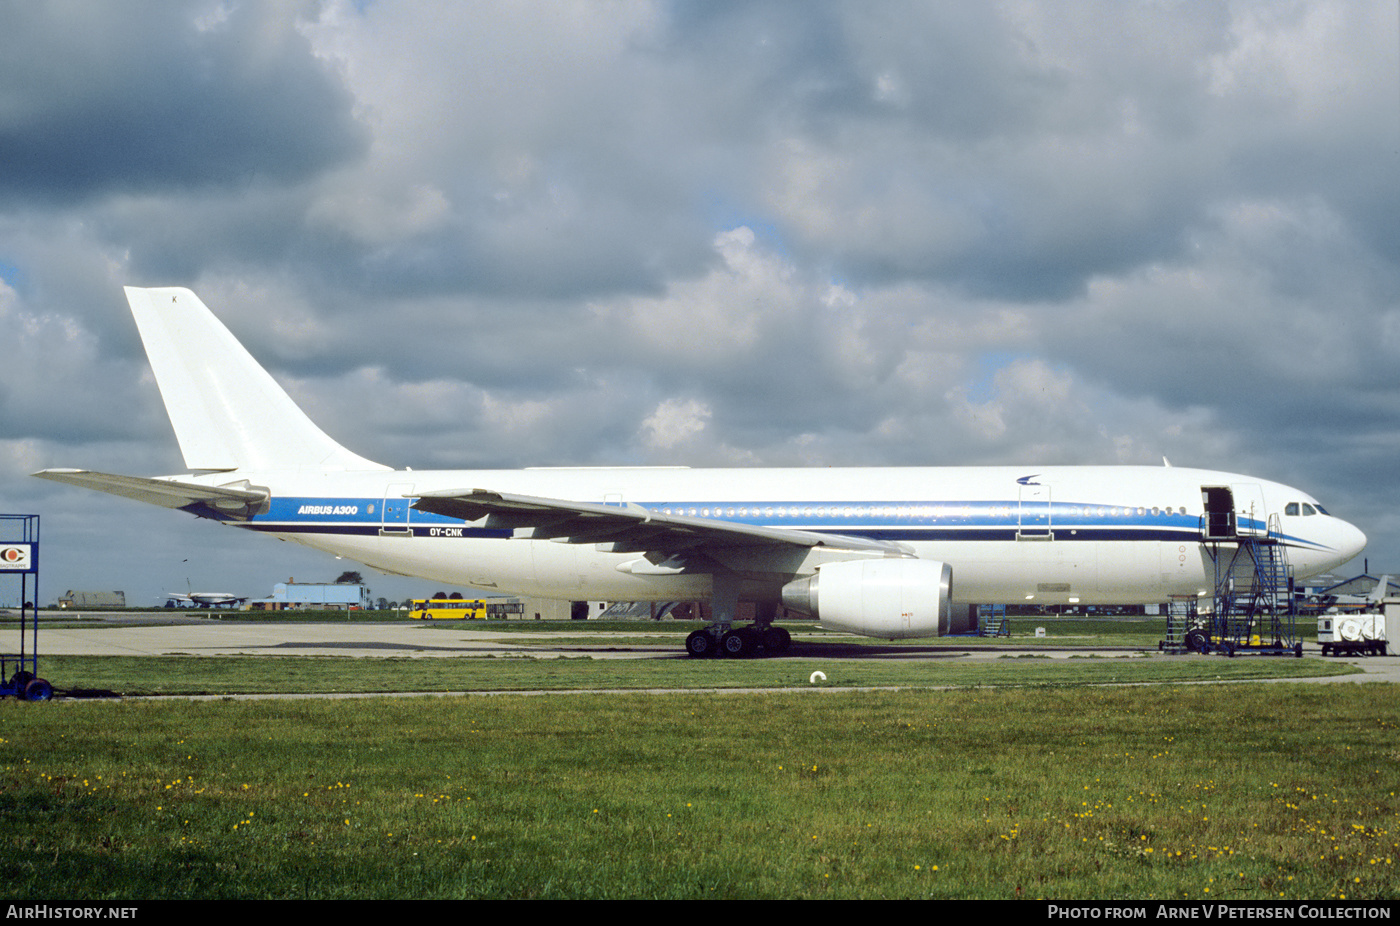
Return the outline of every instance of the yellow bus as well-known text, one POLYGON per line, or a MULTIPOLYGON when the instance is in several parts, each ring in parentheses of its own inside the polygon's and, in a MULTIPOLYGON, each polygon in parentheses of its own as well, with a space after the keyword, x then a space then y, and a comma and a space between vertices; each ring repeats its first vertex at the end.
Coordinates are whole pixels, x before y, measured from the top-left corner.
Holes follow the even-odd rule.
POLYGON ((434 598, 426 600, 410 600, 410 617, 416 619, 486 619, 486 602, 479 600, 445 599, 434 598))

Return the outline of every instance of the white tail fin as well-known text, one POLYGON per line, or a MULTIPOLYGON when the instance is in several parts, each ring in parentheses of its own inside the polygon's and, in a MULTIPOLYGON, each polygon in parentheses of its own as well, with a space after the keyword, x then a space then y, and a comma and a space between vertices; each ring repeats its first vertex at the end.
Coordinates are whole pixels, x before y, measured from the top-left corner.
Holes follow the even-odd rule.
POLYGON ((348 451, 317 427, 191 290, 182 288, 124 288, 187 466, 192 470, 277 470, 306 467, 346 470, 388 469, 348 451))

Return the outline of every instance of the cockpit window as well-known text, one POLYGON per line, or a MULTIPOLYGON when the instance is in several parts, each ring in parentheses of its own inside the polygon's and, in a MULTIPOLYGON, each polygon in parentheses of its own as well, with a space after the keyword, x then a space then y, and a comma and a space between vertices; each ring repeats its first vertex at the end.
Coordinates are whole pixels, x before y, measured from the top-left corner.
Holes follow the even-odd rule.
POLYGON ((1299 507, 1299 503, 1295 502, 1286 503, 1285 510, 1285 516, 1297 516, 1300 514, 1299 507))
POLYGON ((1316 507, 1317 512, 1323 515, 1331 516, 1322 506, 1318 505, 1316 507))

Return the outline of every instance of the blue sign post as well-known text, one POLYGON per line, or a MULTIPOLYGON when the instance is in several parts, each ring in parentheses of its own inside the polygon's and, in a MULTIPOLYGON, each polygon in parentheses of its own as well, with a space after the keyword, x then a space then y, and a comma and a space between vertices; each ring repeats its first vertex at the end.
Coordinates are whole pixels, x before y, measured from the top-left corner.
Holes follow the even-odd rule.
POLYGON ((18 587, 17 603, 20 619, 19 653, 15 654, 0 654, 0 696, 11 696, 30 701, 48 701, 53 695, 52 685, 38 675, 37 638, 38 620, 39 515, 0 515, 0 584, 18 587))

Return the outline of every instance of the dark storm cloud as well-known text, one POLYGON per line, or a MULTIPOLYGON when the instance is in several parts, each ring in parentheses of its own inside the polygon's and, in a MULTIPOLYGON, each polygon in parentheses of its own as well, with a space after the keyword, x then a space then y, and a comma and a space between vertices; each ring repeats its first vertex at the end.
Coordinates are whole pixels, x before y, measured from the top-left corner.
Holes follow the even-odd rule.
POLYGON ((280 4, 95 3, 6 4, 0 18, 0 198, 10 201, 71 203, 111 192, 136 193, 248 183, 257 179, 294 182, 360 155, 368 138, 351 113, 352 100, 336 77, 294 29, 281 28, 297 8, 280 4))
MULTIPOLYGON (((122 299, 121 285, 191 285, 330 434, 368 457, 418 468, 582 463, 783 464, 1178 463, 1254 473, 1312 491, 1345 516, 1400 508, 1393 461, 1400 442, 1400 293, 1396 7, 1388 2, 752 3, 226 3, 9 6, 0 33, 0 320, 22 361, 0 368, 0 496, 16 511, 35 498, 67 524, 98 504, 24 474, 46 465, 85 465, 146 474, 182 465, 122 299)), ((1400 519, 1367 514, 1374 550, 1400 551, 1400 519)), ((213 548, 230 540, 196 530, 181 541, 213 548)))

